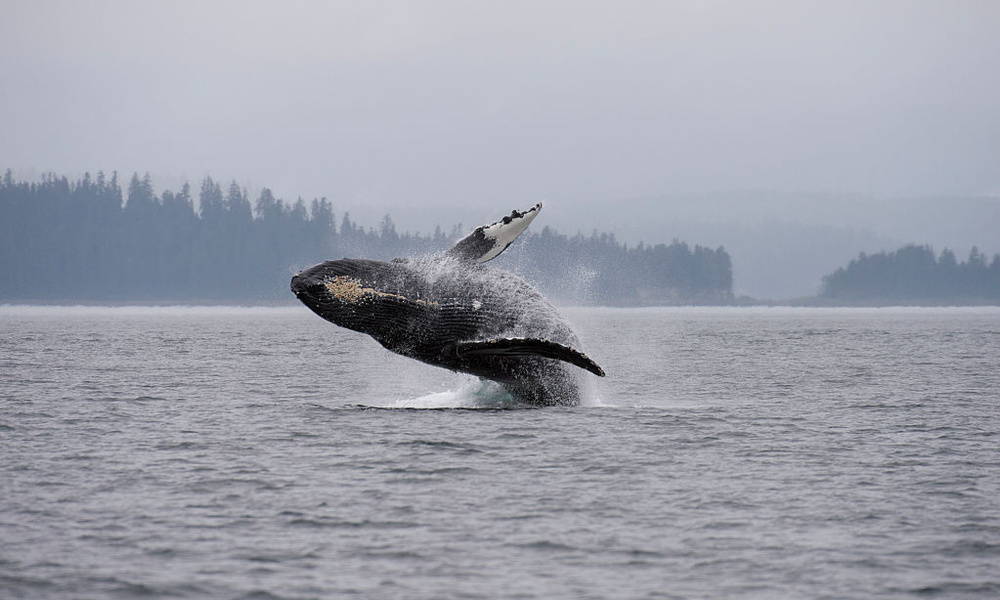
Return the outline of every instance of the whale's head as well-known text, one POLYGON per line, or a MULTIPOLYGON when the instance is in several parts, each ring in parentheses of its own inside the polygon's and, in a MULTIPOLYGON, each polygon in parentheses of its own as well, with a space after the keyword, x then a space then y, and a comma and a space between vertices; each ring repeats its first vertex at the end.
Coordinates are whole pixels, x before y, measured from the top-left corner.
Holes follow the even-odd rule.
POLYGON ((422 280, 402 264, 360 259, 343 259, 320 263, 293 276, 290 287, 297 298, 321 317, 337 325, 368 334, 383 342, 393 338, 403 312, 435 304, 421 296, 426 286, 422 280))

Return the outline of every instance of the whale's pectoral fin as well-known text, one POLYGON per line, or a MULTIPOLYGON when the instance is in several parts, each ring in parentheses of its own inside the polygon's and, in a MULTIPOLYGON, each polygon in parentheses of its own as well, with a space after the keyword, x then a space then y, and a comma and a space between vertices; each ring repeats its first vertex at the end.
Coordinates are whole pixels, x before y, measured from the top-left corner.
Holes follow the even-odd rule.
POLYGON ((499 339, 465 341, 457 342, 455 349, 458 357, 477 355, 496 355, 519 356, 535 355, 565 361, 589 371, 601 377, 605 376, 604 370, 585 354, 571 347, 545 339, 533 338, 497 338, 499 339))
POLYGON ((499 255, 524 231, 541 210, 543 204, 539 203, 526 211, 515 210, 508 216, 495 223, 479 227, 446 252, 446 256, 472 261, 478 263, 484 263, 499 255))

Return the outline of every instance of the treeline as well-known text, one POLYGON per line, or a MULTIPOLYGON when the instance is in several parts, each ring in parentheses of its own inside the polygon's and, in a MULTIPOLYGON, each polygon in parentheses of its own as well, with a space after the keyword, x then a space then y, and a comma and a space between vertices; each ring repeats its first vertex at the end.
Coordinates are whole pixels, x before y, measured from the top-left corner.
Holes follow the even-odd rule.
POLYGON ((958 262, 954 253, 946 248, 937 257, 930 246, 907 245, 895 251, 872 254, 862 253, 849 264, 824 277, 820 298, 827 301, 850 304, 941 304, 945 303, 966 304, 994 303, 1000 299, 1000 255, 994 255, 991 262, 974 247, 965 262, 958 262))
POLYGON ((552 228, 544 227, 540 233, 527 235, 519 247, 507 251, 512 256, 501 255, 500 259, 516 263, 510 269, 518 272, 552 297, 568 302, 610 306, 635 306, 701 304, 721 305, 733 303, 731 258, 724 248, 711 249, 700 246, 689 247, 686 243, 675 240, 670 244, 628 246, 618 242, 613 234, 592 232, 589 237, 580 234, 570 237, 556 233, 552 228), (525 259, 517 260, 523 252, 525 259))
MULTIPOLYGON (((300 269, 326 259, 353 256, 387 259, 399 256, 421 256, 443 251, 467 232, 458 224, 445 233, 439 226, 432 234, 400 233, 388 214, 375 229, 359 226, 345 212, 338 221, 328 199, 284 203, 265 188, 253 201, 235 181, 226 188, 206 177, 197 193, 197 205, 190 185, 156 196, 150 177, 132 176, 124 195, 116 173, 109 177, 101 173, 71 182, 65 176, 47 175, 38 182, 15 181, 9 169, 0 183, 0 302, 185 302, 270 303, 289 300, 288 280, 300 269)), ((539 233, 529 233, 500 259, 505 267, 519 272, 545 292, 564 302, 613 305, 676 304, 698 303, 723 304, 733 302, 731 260, 724 249, 691 248, 680 242, 630 248, 607 234, 565 236, 547 227, 539 233)))

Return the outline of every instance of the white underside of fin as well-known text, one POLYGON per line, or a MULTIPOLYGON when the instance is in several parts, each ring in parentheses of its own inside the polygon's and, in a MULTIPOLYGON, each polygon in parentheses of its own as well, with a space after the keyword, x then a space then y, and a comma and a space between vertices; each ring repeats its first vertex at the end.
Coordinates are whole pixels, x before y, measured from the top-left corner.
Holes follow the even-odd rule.
POLYGON ((494 223, 476 228, 468 235, 456 243, 445 255, 477 263, 484 263, 499 255, 525 230, 541 209, 543 204, 539 203, 525 211, 513 210, 511 214, 494 223))
POLYGON ((539 203, 526 211, 518 212, 490 225, 481 227, 482 234, 488 240, 493 242, 492 248, 476 260, 477 264, 487 262, 501 253, 522 233, 526 230, 532 221, 540 211, 543 204, 539 203))

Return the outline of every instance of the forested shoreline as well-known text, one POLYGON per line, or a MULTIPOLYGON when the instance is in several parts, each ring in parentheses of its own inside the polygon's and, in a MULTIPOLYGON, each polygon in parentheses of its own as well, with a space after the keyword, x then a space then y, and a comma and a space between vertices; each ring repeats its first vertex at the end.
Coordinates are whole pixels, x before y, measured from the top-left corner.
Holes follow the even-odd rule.
MULTIPOLYGON (((229 303, 247 305, 293 302, 287 283, 294 272, 323 260, 352 256, 387 260, 399 256, 427 256, 445 250, 476 225, 448 224, 428 234, 399 232, 389 214, 373 227, 354 222, 348 213, 337 215, 326 198, 286 203, 264 188, 254 200, 235 182, 225 187, 206 176, 196 193, 190 186, 156 195, 150 176, 133 175, 124 190, 116 173, 87 175, 76 181, 49 173, 36 182, 15 181, 9 169, 0 181, 0 302, 55 304, 229 303)), ((565 235, 548 226, 527 233, 495 263, 526 278, 554 301, 567 304, 619 306, 755 304, 752 298, 734 298, 731 256, 723 248, 689 247, 685 242, 627 245, 608 233, 565 235)), ((961 263, 950 249, 937 254, 928 246, 908 245, 891 252, 865 253, 824 277, 817 296, 789 302, 810 305, 968 305, 1000 303, 1000 254, 989 259, 974 248, 961 263)), ((500 217, 504 209, 483 222, 500 217)))
MULTIPOLYGON (((292 273, 326 259, 354 256, 387 259, 399 256, 420 256, 441 252, 468 231, 457 223, 429 234, 398 232, 389 214, 377 226, 366 228, 350 219, 350 214, 336 215, 327 198, 285 203, 265 188, 254 200, 235 181, 225 188, 207 176, 197 192, 197 205, 190 185, 156 196, 150 176, 133 175, 124 191, 116 173, 87 175, 76 181, 50 173, 37 182, 15 181, 8 169, 0 184, 0 303, 210 303, 269 304, 293 301, 287 287, 292 273)), ((733 303, 731 257, 722 247, 712 249, 680 243, 628 246, 606 233, 568 236, 548 227, 529 233, 496 261, 503 267, 519 273, 552 298, 563 303, 620 306, 733 303)), ((508 207, 487 219, 498 218, 508 207)))
POLYGON ((965 261, 959 263, 953 251, 944 248, 938 257, 930 246, 907 245, 892 252, 862 253, 845 267, 840 268, 823 278, 823 285, 818 298, 820 302, 839 304, 854 304, 877 305, 902 304, 930 305, 941 304, 996 304, 1000 299, 1000 255, 994 255, 991 262, 974 247, 965 261))

